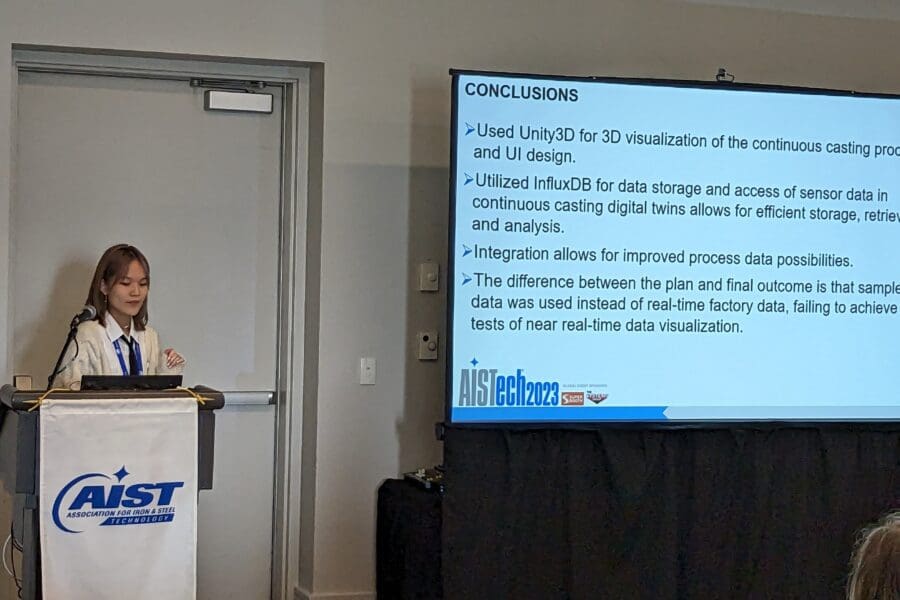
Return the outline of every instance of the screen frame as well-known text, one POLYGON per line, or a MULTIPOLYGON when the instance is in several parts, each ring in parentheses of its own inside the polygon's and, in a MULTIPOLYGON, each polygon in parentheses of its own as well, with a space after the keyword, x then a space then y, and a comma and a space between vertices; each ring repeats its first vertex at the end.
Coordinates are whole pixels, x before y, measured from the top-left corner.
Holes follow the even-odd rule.
POLYGON ((444 401, 444 427, 471 429, 563 429, 584 430, 607 429, 637 430, 644 429, 676 430, 681 429, 750 429, 767 431, 786 428, 857 429, 892 431, 898 429, 899 419, 794 419, 788 420, 758 419, 660 420, 602 420, 554 421, 540 420, 516 421, 452 421, 453 381, 454 370, 453 359, 454 292, 455 270, 457 177, 458 92, 460 76, 482 76, 486 77, 584 83, 604 83, 658 87, 720 90, 738 92, 770 92, 811 96, 827 96, 900 100, 900 94, 893 94, 848 90, 726 81, 714 81, 602 76, 572 76, 489 71, 451 68, 451 99, 448 238, 446 340, 446 353, 444 401))

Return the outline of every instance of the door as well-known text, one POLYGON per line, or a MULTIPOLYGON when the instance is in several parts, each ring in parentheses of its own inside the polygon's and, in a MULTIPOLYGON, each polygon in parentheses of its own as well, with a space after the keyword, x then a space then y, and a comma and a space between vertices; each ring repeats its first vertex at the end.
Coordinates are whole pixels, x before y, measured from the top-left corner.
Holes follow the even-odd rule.
POLYGON ((203 106, 203 91, 184 80, 20 71, 17 91, 15 187, 11 219, 12 249, 13 348, 15 373, 32 375, 36 387, 42 387, 64 340, 69 319, 83 306, 95 263, 105 248, 119 242, 132 243, 143 251, 150 261, 149 316, 165 347, 173 347, 186 357, 185 385, 203 384, 226 391, 226 407, 217 414, 214 490, 200 493, 198 536, 198 598, 269 599, 271 594, 273 501, 275 446, 275 407, 270 402, 276 386, 282 102, 280 87, 265 89, 275 95, 273 114, 206 112, 203 106))

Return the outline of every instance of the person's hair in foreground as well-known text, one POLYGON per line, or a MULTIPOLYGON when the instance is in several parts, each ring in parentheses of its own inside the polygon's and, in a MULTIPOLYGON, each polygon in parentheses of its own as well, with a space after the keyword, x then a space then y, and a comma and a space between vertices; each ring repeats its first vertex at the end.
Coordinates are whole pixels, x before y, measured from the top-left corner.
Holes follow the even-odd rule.
POLYGON ((900 600, 900 510, 887 515, 875 525, 865 529, 861 532, 851 559, 851 571, 847 588, 847 600, 900 600))

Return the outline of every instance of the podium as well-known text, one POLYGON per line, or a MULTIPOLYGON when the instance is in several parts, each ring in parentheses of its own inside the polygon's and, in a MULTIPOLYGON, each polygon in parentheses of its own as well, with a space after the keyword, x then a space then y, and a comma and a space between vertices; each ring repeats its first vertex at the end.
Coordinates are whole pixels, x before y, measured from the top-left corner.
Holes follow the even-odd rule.
MULTIPOLYGON (((34 402, 45 393, 41 391, 20 391, 10 385, 4 385, 0 390, 0 402, 5 410, 13 411, 18 417, 16 426, 15 493, 22 501, 23 509, 18 529, 22 532, 22 600, 38 600, 42 598, 41 583, 39 520, 40 409, 34 402)), ((205 401, 198 405, 197 421, 198 425, 198 457, 197 486, 199 490, 212 489, 213 479, 215 431, 215 410, 224 407, 223 393, 201 386, 190 389, 203 397, 205 401)), ((181 390, 147 391, 74 391, 56 392, 49 397, 70 399, 139 398, 155 398, 192 397, 189 392, 181 390)))

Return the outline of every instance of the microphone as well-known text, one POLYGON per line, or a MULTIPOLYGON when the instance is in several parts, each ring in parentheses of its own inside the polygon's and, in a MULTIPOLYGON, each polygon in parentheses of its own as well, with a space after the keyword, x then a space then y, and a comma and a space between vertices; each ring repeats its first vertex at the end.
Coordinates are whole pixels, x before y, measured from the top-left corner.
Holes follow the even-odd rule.
POLYGON ((97 311, 95 307, 91 305, 85 305, 81 311, 73 318, 70 324, 71 328, 77 327, 81 323, 90 320, 94 319, 97 315, 97 311))

